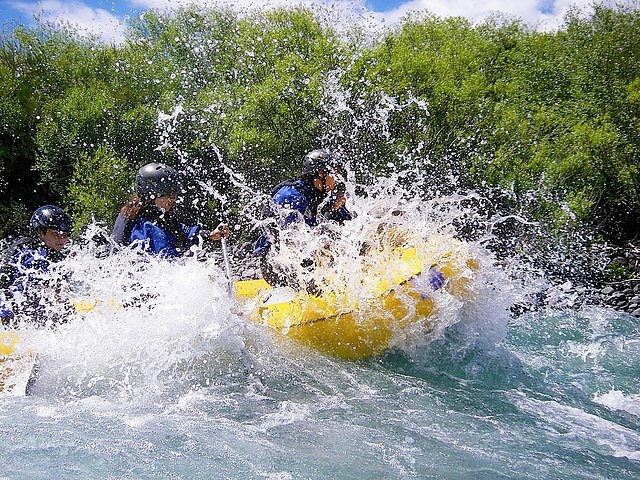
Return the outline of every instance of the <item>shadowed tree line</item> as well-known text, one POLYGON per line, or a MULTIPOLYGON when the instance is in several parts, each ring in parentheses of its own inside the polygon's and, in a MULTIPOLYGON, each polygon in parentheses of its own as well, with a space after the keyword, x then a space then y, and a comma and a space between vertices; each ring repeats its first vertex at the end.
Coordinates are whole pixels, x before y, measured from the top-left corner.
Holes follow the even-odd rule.
POLYGON ((355 25, 348 33, 332 30, 325 13, 299 9, 283 9, 243 16, 224 10, 186 9, 172 15, 151 11, 129 24, 125 43, 111 46, 56 26, 17 27, 4 34, 0 47, 0 235, 14 234, 38 205, 56 202, 71 212, 79 229, 94 218, 110 225, 131 188, 136 169, 149 161, 163 161, 186 173, 185 189, 198 201, 185 205, 206 221, 212 215, 235 217, 249 198, 229 180, 229 166, 250 189, 266 193, 282 178, 296 176, 303 153, 319 146, 331 148, 348 161, 360 184, 366 185, 380 175, 405 171, 404 181, 425 181, 425 196, 460 189, 508 190, 510 208, 547 224, 558 232, 586 225, 606 240, 620 242, 638 237, 640 222, 640 10, 633 5, 570 11, 561 28, 553 32, 538 32, 516 20, 495 17, 475 26, 465 19, 416 14, 375 39, 355 25))

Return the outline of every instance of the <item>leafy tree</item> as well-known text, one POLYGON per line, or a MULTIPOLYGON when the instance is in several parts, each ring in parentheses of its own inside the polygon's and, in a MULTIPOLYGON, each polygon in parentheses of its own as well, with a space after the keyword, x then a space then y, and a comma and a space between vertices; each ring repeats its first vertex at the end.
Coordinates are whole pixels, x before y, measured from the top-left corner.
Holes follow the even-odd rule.
POLYGON ((111 227, 122 204, 132 192, 134 173, 129 167, 127 160, 116 155, 106 145, 101 145, 90 154, 81 154, 75 169, 69 182, 65 197, 65 204, 71 207, 74 214, 75 226, 76 230, 82 229, 93 220, 102 222, 111 227))
POLYGON ((82 226, 93 216, 110 223, 130 186, 129 180, 138 167, 150 161, 165 161, 185 173, 190 201, 185 207, 204 221, 214 215, 241 215, 244 205, 256 203, 254 191, 268 192, 281 178, 297 176, 303 153, 319 146, 329 147, 349 161, 362 185, 395 171, 422 196, 454 192, 461 188, 513 192, 503 197, 504 207, 526 214, 554 227, 559 236, 588 223, 608 239, 622 241, 640 234, 640 70, 640 10, 632 4, 613 7, 595 5, 587 12, 573 9, 557 32, 539 32, 513 19, 496 16, 478 25, 461 18, 442 18, 426 13, 414 14, 376 38, 367 38, 359 28, 338 35, 318 13, 304 8, 264 10, 241 16, 231 11, 190 7, 174 13, 151 11, 130 23, 124 44, 112 46, 79 35, 69 28, 42 24, 32 28, 18 27, 0 41, 0 195, 1 235, 21 226, 29 212, 44 202, 62 202, 82 226), (102 193, 92 200, 92 188, 102 193))

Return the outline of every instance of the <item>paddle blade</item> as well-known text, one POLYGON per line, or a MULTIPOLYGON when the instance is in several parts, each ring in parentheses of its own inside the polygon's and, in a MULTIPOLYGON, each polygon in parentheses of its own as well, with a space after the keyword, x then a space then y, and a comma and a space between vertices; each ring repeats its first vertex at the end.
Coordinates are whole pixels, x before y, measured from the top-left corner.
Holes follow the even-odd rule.
POLYGON ((37 369, 37 357, 35 353, 30 352, 22 355, 7 357, 0 361, 0 393, 6 395, 16 395, 21 396, 28 395, 35 377, 35 373, 37 369))

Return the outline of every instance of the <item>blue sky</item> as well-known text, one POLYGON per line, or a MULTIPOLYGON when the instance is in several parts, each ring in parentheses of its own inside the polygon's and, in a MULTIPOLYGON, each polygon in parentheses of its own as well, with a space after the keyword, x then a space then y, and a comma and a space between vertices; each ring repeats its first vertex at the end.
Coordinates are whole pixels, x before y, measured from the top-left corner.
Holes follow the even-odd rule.
POLYGON ((539 28, 550 29, 560 25, 565 12, 570 5, 577 5, 585 7, 591 4, 591 0, 390 0, 200 0, 196 2, 189 0, 0 0, 0 23, 5 31, 14 24, 33 23, 34 15, 39 14, 43 19, 76 24, 83 31, 97 34, 110 43, 122 40, 123 22, 127 16, 136 16, 150 8, 169 8, 173 6, 194 3, 201 5, 229 5, 242 10, 257 6, 294 5, 325 5, 340 12, 340 18, 345 18, 343 13, 347 12, 346 18, 361 18, 366 16, 368 22, 391 25, 411 10, 428 10, 439 16, 463 16, 473 21, 478 21, 495 12, 501 12, 521 19, 539 28))

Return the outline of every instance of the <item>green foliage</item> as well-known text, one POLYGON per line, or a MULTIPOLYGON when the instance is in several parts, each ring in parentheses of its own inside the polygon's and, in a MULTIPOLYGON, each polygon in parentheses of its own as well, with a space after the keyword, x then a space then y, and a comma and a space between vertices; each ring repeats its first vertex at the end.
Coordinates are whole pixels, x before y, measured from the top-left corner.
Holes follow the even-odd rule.
POLYGON ((132 194, 131 187, 135 173, 129 169, 126 160, 117 156, 104 145, 100 145, 92 154, 81 154, 66 190, 65 203, 75 213, 74 217, 76 230, 80 230, 93 220, 104 222, 108 225, 112 225, 122 204, 132 194))
POLYGON ((239 82, 235 86, 236 108, 228 112, 227 121, 231 127, 228 131, 229 142, 226 149, 230 157, 251 167, 255 166, 254 161, 246 162, 244 152, 248 150, 254 158, 274 161, 278 174, 296 175, 296 169, 291 169, 308 150, 314 147, 321 132, 320 115, 324 83, 329 71, 338 67, 340 50, 338 42, 331 33, 322 27, 307 10, 278 10, 272 12, 255 14, 241 23, 238 49, 245 54, 238 73, 239 82))
POLYGON ((640 50, 633 40, 639 30, 640 18, 637 11, 627 12, 597 6, 590 18, 577 11, 568 16, 565 29, 555 34, 531 33, 511 53, 512 67, 507 73, 509 84, 497 116, 493 120, 500 133, 488 143, 500 145, 499 155, 488 171, 491 182, 500 182, 505 178, 515 182, 523 190, 539 188, 540 184, 555 194, 559 204, 555 214, 561 218, 565 202, 579 219, 597 225, 609 238, 619 240, 637 235, 639 227, 638 180, 637 173, 640 143, 637 121, 640 111, 633 103, 634 83, 638 77, 640 50))
POLYGON ((634 277, 634 271, 618 263, 612 263, 606 267, 604 274, 607 281, 612 282, 618 282, 630 279, 634 277))
POLYGON ((392 171, 405 171, 408 183, 423 174, 442 191, 483 186, 509 188, 519 209, 561 231, 586 221, 610 240, 623 240, 640 234, 640 41, 640 11, 632 5, 612 7, 596 5, 587 12, 572 10, 557 32, 537 32, 517 21, 496 16, 478 25, 465 20, 416 13, 374 40, 356 26, 345 34, 336 34, 318 14, 304 8, 263 11, 241 16, 231 11, 191 7, 172 14, 153 10, 130 23, 125 43, 111 47, 68 30, 45 25, 18 28, 0 42, 0 204, 5 234, 17 227, 15 221, 44 202, 63 202, 82 226, 93 216, 110 223, 129 191, 131 174, 142 164, 156 160, 169 162, 188 174, 189 192, 199 191, 197 179, 213 186, 224 202, 208 198, 204 210, 221 209, 237 214, 246 198, 230 182, 222 162, 244 177, 250 187, 265 192, 284 177, 296 177, 303 153, 319 146, 331 147, 348 159, 363 184, 392 171))
POLYGON ((36 135, 36 140, 40 146, 35 168, 40 173, 42 180, 52 187, 57 194, 63 194, 67 187, 71 174, 85 152, 94 148, 98 144, 109 138, 110 113, 113 109, 113 101, 103 89, 86 87, 75 87, 68 90, 63 98, 50 101, 42 114, 44 121, 39 123, 36 135))
POLYGON ((17 235, 26 233, 26 226, 30 219, 32 212, 27 209, 22 203, 14 202, 10 202, 12 203, 0 205, 0 217, 2 220, 0 223, 0 237, 3 238, 10 235, 17 235))

